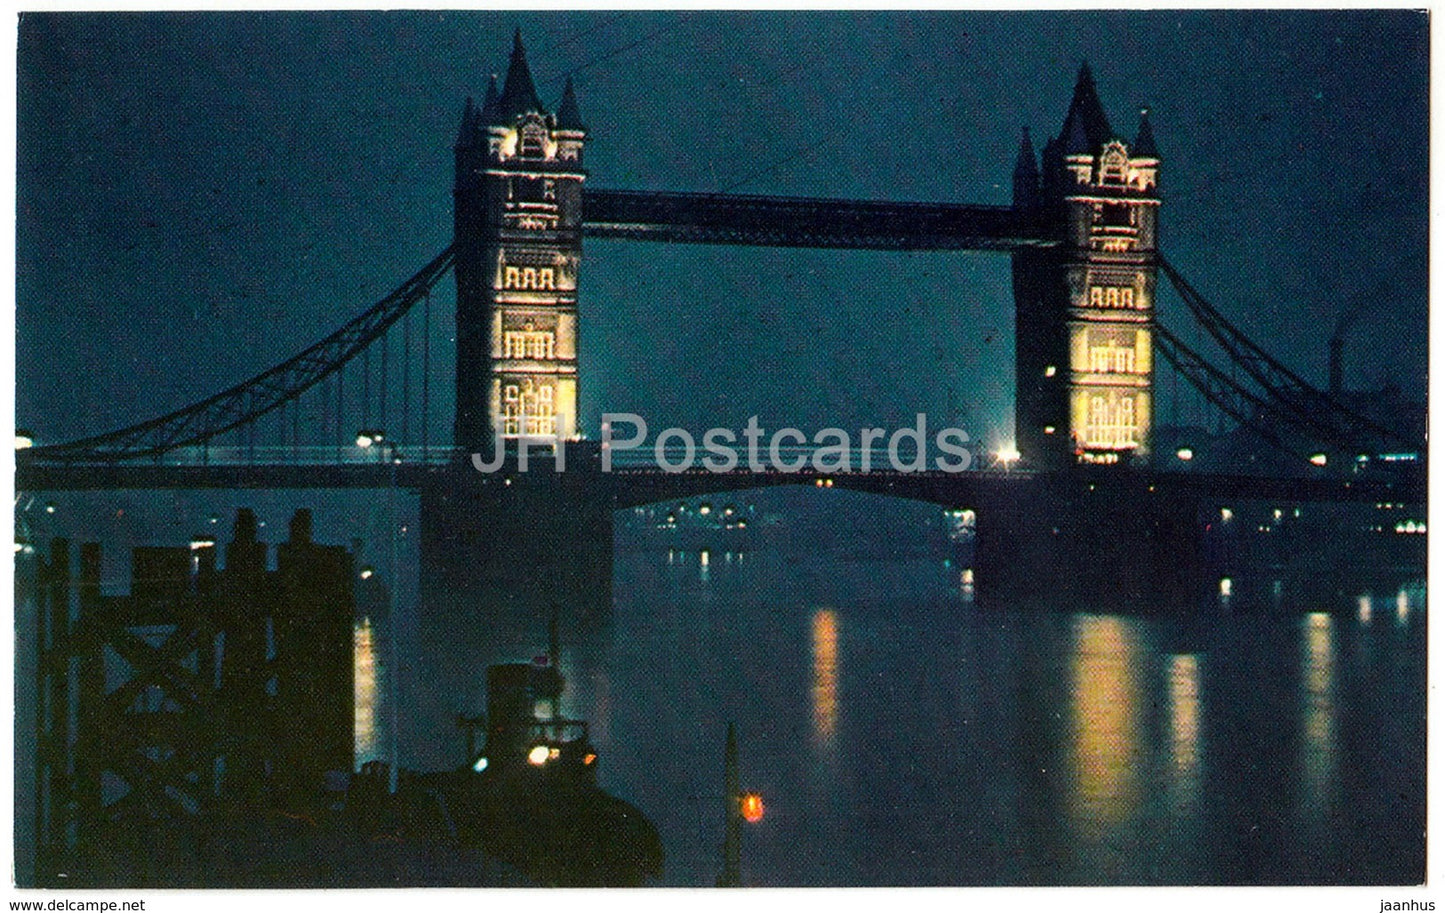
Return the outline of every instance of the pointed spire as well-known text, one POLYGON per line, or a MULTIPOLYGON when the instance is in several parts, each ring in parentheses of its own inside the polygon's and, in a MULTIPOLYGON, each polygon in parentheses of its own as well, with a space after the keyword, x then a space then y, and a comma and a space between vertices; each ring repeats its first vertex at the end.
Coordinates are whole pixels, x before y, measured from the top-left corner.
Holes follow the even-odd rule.
POLYGON ((527 62, 525 49, 522 42, 520 28, 514 34, 514 45, 502 93, 499 102, 499 112, 502 117, 510 120, 518 115, 533 111, 540 112, 544 111, 536 92, 527 62))
POLYGON ((1154 138, 1149 119, 1149 109, 1146 107, 1141 109, 1140 120, 1137 136, 1131 150, 1132 154, 1137 157, 1157 158, 1159 154, 1154 138))
POLYGON ((470 145, 474 135, 474 126, 478 117, 472 96, 468 96, 462 115, 456 143, 456 147, 465 147, 470 145))
POLYGON ((1015 177, 1038 176, 1037 162, 1028 127, 1024 127, 1020 146, 1014 171, 1015 177))
POLYGON ((1060 137, 1063 142, 1065 154, 1093 153, 1111 138, 1113 132, 1098 97, 1093 77, 1086 61, 1079 72, 1069 110, 1060 137))
POLYGON ((492 74, 479 116, 479 121, 484 125, 492 124, 500 120, 499 102, 500 98, 496 74, 492 74))
POLYGON ((556 128, 563 130, 585 131, 586 127, 582 121, 571 77, 569 76, 566 80, 563 96, 556 113, 556 128))
POLYGON ((1025 126, 1013 174, 1013 204, 1015 208, 1028 209, 1037 205, 1039 194, 1039 172, 1029 130, 1025 126))

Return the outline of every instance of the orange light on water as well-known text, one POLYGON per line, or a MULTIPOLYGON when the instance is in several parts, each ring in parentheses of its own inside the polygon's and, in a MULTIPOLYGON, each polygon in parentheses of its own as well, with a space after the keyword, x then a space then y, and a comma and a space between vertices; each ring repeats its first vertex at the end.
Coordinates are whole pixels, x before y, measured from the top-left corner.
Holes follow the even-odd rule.
POLYGON ((756 823, 762 819, 764 814, 764 804, 760 795, 755 793, 746 793, 741 798, 741 812, 744 819, 750 823, 756 823))

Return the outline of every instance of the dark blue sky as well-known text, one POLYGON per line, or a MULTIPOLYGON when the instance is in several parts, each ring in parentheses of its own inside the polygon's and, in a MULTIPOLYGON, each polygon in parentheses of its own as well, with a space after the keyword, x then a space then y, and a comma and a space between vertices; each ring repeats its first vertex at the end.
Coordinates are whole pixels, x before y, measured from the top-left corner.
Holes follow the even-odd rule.
MULTIPOLYGON (((586 157, 595 186, 1005 203, 1021 126, 1030 125, 1038 142, 1058 132, 1080 61, 1089 60, 1116 131, 1133 136, 1139 107, 1148 104, 1163 157, 1162 250, 1232 319, 1308 378, 1324 383, 1326 340, 1343 309, 1372 302, 1347 351, 1347 383, 1357 387, 1392 380, 1423 398, 1427 359, 1428 17, 1408 11, 1250 13, 1170 11, 1106 13, 666 13, 26 14, 19 31, 17 419, 49 442, 118 427, 191 402, 280 361, 380 298, 450 242, 452 143, 464 100, 505 67, 513 28, 522 27, 543 101, 554 105, 570 72, 592 133, 586 157)), ((638 411, 657 424, 740 426, 749 413, 806 428, 886 423, 922 410, 959 422, 977 438, 999 440, 1011 421, 1012 305, 1006 256, 850 253, 588 243, 582 278, 583 421, 593 432, 600 411, 638 411)), ((1171 294, 1160 305, 1163 320, 1182 328, 1182 308, 1171 294)), ((452 330, 440 322, 434 350, 446 350, 452 330)))

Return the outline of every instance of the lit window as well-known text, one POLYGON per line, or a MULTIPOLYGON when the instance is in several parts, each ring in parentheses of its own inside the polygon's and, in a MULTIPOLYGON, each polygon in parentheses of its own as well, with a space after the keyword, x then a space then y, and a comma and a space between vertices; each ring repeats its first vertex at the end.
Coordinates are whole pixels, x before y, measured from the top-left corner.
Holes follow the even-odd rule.
POLYGON ((1126 183, 1126 173, 1127 157, 1125 151, 1119 144, 1113 143, 1106 150, 1101 160, 1099 183, 1104 184, 1111 183, 1122 184, 1126 183))
POLYGON ((534 158, 540 158, 545 156, 545 129, 539 124, 533 122, 525 125, 522 130, 519 154, 521 157, 534 158))
POLYGON ((1086 446, 1102 448, 1121 449, 1137 446, 1137 423, 1134 400, 1132 396, 1122 396, 1115 400, 1101 395, 1091 396, 1088 423, 1084 435, 1086 446))

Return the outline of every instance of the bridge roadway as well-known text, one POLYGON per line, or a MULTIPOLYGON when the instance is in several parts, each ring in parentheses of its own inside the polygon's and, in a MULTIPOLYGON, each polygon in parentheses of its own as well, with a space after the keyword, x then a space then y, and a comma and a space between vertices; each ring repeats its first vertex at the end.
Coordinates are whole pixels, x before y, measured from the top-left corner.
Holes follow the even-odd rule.
POLYGON ((915 472, 883 471, 836 473, 733 470, 722 474, 703 470, 674 473, 634 466, 605 473, 597 465, 574 464, 559 476, 539 457, 525 476, 514 472, 480 473, 465 463, 347 463, 331 465, 288 465, 280 463, 209 465, 168 465, 151 463, 65 464, 18 461, 16 490, 33 491, 212 489, 383 489, 391 487, 414 491, 445 484, 472 487, 524 484, 556 479, 567 487, 587 488, 621 508, 678 498, 781 485, 825 486, 960 507, 979 496, 1050 485, 1094 486, 1115 491, 1124 488, 1217 499, 1293 502, 1426 503, 1426 487, 1423 469, 1394 478, 1281 478, 1185 472, 1131 471, 1114 467, 1088 468, 1048 475, 1019 471, 915 472))

